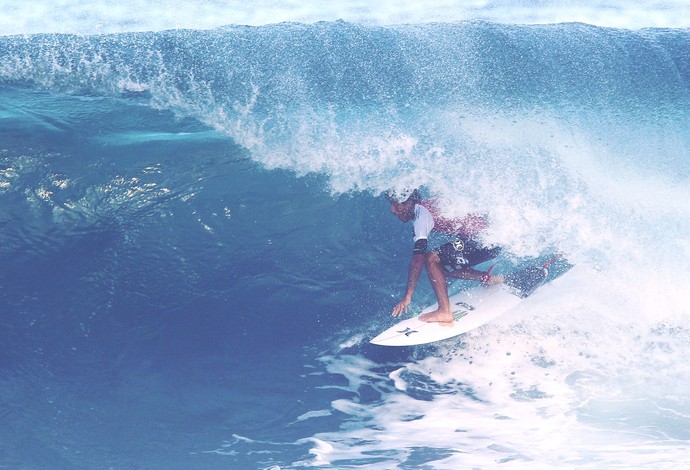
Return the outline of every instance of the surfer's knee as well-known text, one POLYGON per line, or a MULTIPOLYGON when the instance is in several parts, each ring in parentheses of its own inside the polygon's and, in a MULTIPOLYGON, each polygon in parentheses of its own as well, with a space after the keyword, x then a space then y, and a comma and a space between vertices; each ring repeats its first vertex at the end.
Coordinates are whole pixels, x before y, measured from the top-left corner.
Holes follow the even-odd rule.
POLYGON ((431 264, 440 264, 440 258, 438 253, 436 250, 432 250, 434 251, 427 252, 425 256, 425 260, 427 267, 431 264))

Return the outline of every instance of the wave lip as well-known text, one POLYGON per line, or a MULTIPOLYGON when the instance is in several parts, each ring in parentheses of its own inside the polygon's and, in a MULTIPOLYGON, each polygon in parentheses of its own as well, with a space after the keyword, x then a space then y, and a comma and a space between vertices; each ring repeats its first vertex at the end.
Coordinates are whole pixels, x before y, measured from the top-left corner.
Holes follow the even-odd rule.
POLYGON ((623 250, 621 233, 642 233, 651 239, 682 232, 667 215, 684 215, 685 183, 688 166, 687 117, 690 71, 686 57, 690 36, 685 30, 615 30, 580 24, 517 26, 475 21, 382 27, 341 22, 228 27, 209 31, 174 31, 88 36, 54 34, 0 38, 0 84, 89 97, 108 97, 175 112, 179 117, 196 119, 249 151, 250 157, 267 168, 325 175, 332 192, 367 191, 376 194, 393 186, 422 186, 442 198, 446 210, 490 213, 494 218, 492 241, 533 256, 548 241, 565 249, 594 244, 600 252, 611 252, 611 238, 623 250), (679 204, 661 204, 657 193, 639 189, 656 187, 679 204), (631 228, 628 212, 645 221, 631 228), (616 233, 593 235, 602 227, 614 227, 616 233))

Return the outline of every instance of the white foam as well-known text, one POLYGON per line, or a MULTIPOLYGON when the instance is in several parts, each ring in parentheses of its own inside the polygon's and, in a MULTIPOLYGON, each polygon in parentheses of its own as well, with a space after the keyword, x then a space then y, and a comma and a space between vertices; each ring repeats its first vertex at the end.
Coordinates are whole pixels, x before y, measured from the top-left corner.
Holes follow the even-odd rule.
POLYGON ((648 0, 631 3, 623 0, 587 2, 587 6, 576 0, 534 4, 525 0, 432 0, 421 3, 415 0, 382 0, 378 2, 364 2, 357 0, 324 3, 317 0, 277 0, 248 3, 238 0, 200 0, 192 2, 179 0, 128 0, 116 3, 104 0, 93 1, 75 0, 37 0, 28 2, 9 0, 0 11, 0 34, 63 33, 91 34, 133 31, 157 31, 169 29, 206 29, 232 24, 260 25, 283 22, 346 21, 369 24, 386 24, 448 22, 475 19, 506 23, 533 24, 568 22, 579 22, 621 28, 662 27, 690 27, 690 5, 683 0, 648 0))
POLYGON ((318 417, 330 416, 332 414, 330 410, 318 410, 316 411, 311 411, 303 414, 297 417, 297 421, 302 421, 313 418, 318 417))
POLYGON ((330 455, 333 451, 333 446, 329 442, 316 438, 313 438, 299 442, 311 442, 315 445, 308 451, 315 456, 313 460, 308 464, 311 466, 327 466, 330 461, 330 455))
MULTIPOLYGON (((686 180, 668 172, 664 159, 670 152, 680 161, 687 161, 682 145, 643 156, 613 154, 618 139, 611 137, 603 146, 595 133, 575 115, 556 116, 547 110, 530 114, 492 111, 479 108, 461 115, 456 111, 439 111, 434 115, 392 123, 386 118, 363 114, 355 123, 337 122, 333 116, 308 113, 297 116, 280 116, 284 122, 303 121, 284 143, 264 135, 249 112, 237 122, 208 122, 251 150, 254 157, 270 168, 288 168, 300 174, 319 172, 327 175, 333 192, 341 193, 353 190, 367 190, 377 194, 395 185, 402 187, 425 186, 440 199, 442 208, 449 216, 461 216, 469 212, 485 213, 491 217, 491 226, 484 234, 486 241, 501 244, 514 256, 534 256, 555 245, 578 262, 617 269, 616 277, 629 274, 628 283, 640 282, 633 264, 650 264, 650 250, 640 251, 641 246, 651 248, 655 267, 678 262, 677 256, 690 230, 690 194, 686 180), (631 270, 621 272, 621 266, 631 270)), ((675 132, 670 125, 658 130, 651 125, 637 142, 641 146, 663 134, 675 132)), ((620 124, 616 129, 626 126, 627 136, 636 132, 635 124, 620 124)), ((682 267, 690 267, 690 263, 682 261, 682 267)))
POLYGON ((382 394, 380 401, 363 403, 357 398, 336 400, 332 407, 350 417, 340 430, 316 435, 320 443, 329 442, 328 454, 319 453, 320 464, 345 460, 356 462, 380 456, 382 467, 396 465, 412 458, 418 464, 426 451, 429 465, 434 468, 492 467, 500 463, 503 468, 611 467, 624 460, 628 467, 647 468, 671 467, 686 463, 690 403, 687 398, 690 368, 683 359, 690 353, 690 329, 687 320, 681 328, 662 327, 650 316, 640 315, 640 306, 610 284, 604 274, 593 274, 589 269, 575 268, 574 274, 540 292, 504 318, 454 341, 443 342, 437 351, 417 361, 390 367, 389 377, 381 372, 385 367, 357 356, 336 356, 325 359, 329 371, 343 374, 350 382, 349 390, 356 393, 364 382, 382 394))

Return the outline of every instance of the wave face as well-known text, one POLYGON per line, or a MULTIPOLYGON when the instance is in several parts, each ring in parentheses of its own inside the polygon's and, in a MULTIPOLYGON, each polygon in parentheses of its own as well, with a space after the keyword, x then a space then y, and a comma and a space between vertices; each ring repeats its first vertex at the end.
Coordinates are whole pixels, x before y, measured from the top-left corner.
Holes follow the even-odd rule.
MULTIPOLYGON (((682 29, 614 30, 579 24, 521 26, 476 22, 378 27, 336 22, 84 36, 55 34, 0 37, 0 305, 6 337, 0 348, 5 451, 0 465, 26 467, 294 468, 302 466, 459 468, 527 465, 655 468, 687 463, 690 328, 687 287, 690 282, 690 120, 690 33, 682 29), (390 217, 382 190, 420 186, 449 215, 485 212, 491 221, 484 240, 506 246, 497 268, 504 270, 559 248, 577 267, 558 291, 531 300, 492 325, 437 345, 400 350, 369 347, 366 340, 390 324, 388 314, 404 287, 410 247, 408 228, 390 217)), ((423 280, 415 296, 416 309, 434 301, 429 283, 423 280)))

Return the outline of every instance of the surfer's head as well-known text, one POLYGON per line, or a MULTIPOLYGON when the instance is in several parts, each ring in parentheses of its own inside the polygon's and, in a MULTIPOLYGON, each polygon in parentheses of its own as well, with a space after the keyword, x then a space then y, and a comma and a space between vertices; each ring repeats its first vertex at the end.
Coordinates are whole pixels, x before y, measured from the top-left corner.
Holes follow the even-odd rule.
POLYGON ((402 190, 390 190, 385 193, 387 199, 391 205, 391 212, 399 218, 403 222, 407 222, 414 218, 414 207, 416 203, 420 202, 421 196, 417 189, 411 190, 406 189, 402 190))

